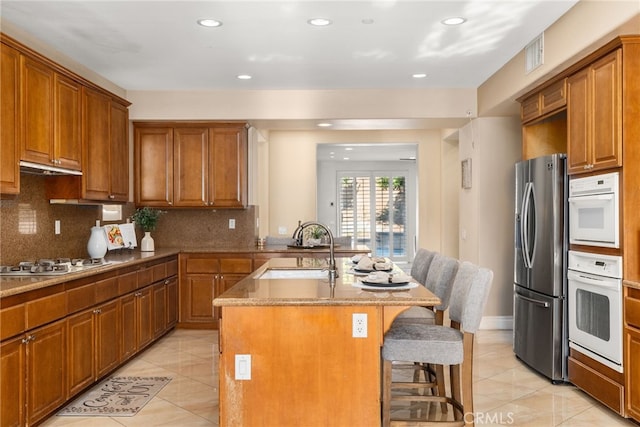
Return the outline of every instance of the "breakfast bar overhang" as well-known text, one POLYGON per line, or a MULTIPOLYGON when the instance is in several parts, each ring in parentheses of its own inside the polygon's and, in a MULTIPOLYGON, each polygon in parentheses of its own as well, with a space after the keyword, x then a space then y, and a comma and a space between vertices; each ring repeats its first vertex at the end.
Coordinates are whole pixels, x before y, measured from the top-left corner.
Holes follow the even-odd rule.
POLYGON ((375 426, 380 424, 380 350, 385 332, 396 315, 411 306, 434 306, 440 303, 439 299, 422 285, 410 289, 394 290, 366 290, 352 285, 357 279, 350 271, 351 259, 338 259, 339 276, 333 285, 326 279, 315 278, 314 271, 320 268, 318 259, 281 258, 273 259, 214 300, 213 305, 221 307, 219 380, 220 388, 220 426, 375 426), (274 272, 285 271, 289 273, 260 277, 270 270, 274 272), (354 325, 354 314, 356 319, 364 319, 364 325, 354 325))

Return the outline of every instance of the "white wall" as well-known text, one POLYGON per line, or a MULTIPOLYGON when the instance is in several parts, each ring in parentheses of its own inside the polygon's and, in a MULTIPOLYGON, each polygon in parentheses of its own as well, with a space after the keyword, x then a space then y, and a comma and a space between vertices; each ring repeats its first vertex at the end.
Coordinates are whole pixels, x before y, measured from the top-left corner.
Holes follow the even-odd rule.
POLYGON ((445 130, 442 134, 444 137, 442 143, 441 166, 441 203, 440 203, 442 222, 441 223, 441 252, 446 255, 457 258, 459 257, 459 197, 461 181, 458 140, 458 131, 445 130))
POLYGON ((517 97, 553 76, 612 39, 617 35, 640 34, 640 0, 581 0, 563 16, 544 32, 544 63, 529 74, 525 73, 525 60, 524 49, 520 52, 478 88, 478 116, 518 114, 518 105, 513 102, 517 97))
POLYGON ((494 271, 494 279, 490 297, 485 312, 485 317, 496 317, 496 326, 503 326, 501 316, 508 318, 512 313, 513 265, 513 222, 515 193, 514 182, 514 165, 521 157, 521 126, 518 118, 482 118, 474 120, 459 131, 459 160, 470 158, 472 162, 472 185, 470 189, 462 189, 460 193, 459 220, 460 230, 459 259, 470 261, 494 271))
MULTIPOLYGON (((440 251, 442 237, 441 232, 442 213, 440 204, 441 196, 441 155, 442 147, 440 131, 422 130, 420 131, 270 131, 269 136, 269 193, 267 199, 260 202, 261 222, 267 208, 270 223, 265 227, 261 227, 263 235, 277 235, 280 227, 286 227, 288 233, 292 233, 299 220, 316 219, 316 144, 325 143, 417 143, 418 147, 417 169, 418 173, 418 201, 419 245, 440 251)), ((458 237, 445 236, 449 239, 458 237)))

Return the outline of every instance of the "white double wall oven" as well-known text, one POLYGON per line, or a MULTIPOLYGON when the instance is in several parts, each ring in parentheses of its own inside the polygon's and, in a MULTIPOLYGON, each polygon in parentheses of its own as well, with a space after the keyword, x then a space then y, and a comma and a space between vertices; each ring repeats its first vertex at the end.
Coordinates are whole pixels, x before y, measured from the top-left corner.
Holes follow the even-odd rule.
POLYGON ((622 315, 622 257, 606 254, 598 248, 620 248, 619 183, 619 172, 614 172, 581 178, 573 178, 569 184, 569 243, 578 245, 591 246, 590 252, 569 250, 567 279, 568 289, 569 346, 618 372, 623 372, 622 315))

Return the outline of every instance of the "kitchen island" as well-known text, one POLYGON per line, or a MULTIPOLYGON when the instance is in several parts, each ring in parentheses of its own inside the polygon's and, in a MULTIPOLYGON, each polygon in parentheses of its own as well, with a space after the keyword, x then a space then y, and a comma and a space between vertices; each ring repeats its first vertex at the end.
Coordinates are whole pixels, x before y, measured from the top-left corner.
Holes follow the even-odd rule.
POLYGON ((322 259, 273 259, 214 300, 213 304, 222 309, 222 322, 220 330, 220 426, 256 426, 260 425, 295 426, 374 426, 380 424, 380 351, 384 332, 397 314, 412 305, 430 306, 439 304, 439 299, 421 285, 407 290, 366 290, 353 286, 357 279, 350 271, 351 261, 347 258, 339 258, 339 276, 333 287, 328 279, 306 278, 261 278, 264 272, 298 268, 308 272, 321 266, 322 259))

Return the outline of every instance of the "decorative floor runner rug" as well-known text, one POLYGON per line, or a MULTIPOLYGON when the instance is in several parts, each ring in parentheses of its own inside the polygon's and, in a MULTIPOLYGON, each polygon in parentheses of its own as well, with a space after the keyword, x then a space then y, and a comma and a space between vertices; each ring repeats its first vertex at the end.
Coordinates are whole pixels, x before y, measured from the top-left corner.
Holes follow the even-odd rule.
POLYGON ((126 417, 133 416, 149 402, 171 379, 170 377, 132 377, 113 377, 105 380, 87 392, 58 412, 58 416, 97 416, 126 417))

